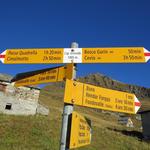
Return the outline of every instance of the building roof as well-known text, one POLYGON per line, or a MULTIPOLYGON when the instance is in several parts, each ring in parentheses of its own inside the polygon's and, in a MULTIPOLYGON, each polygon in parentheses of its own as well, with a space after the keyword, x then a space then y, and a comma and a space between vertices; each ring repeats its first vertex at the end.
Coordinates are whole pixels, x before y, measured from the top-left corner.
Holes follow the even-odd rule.
MULTIPOLYGON (((0 80, 0 84, 7 85, 11 84, 11 82, 10 81, 0 80)), ((40 88, 36 86, 31 86, 33 85, 29 86, 23 86, 25 87, 33 89, 40 90, 40 88)))
POLYGON ((149 113, 150 111, 150 109, 146 110, 140 111, 137 113, 140 114, 149 113))

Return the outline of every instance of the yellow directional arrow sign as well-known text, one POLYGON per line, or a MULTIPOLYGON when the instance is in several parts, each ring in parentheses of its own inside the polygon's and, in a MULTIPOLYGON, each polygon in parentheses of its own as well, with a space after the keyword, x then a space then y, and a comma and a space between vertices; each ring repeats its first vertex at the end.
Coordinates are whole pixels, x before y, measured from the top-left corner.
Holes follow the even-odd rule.
POLYGON ((150 58, 150 54, 145 48, 139 47, 128 47, 124 48, 83 48, 82 58, 82 62, 85 63, 93 62, 94 63, 127 63, 132 63, 147 62, 150 58))
POLYGON ((67 80, 66 83, 65 91, 64 102, 67 103, 83 106, 94 108, 118 112, 120 112, 132 114, 136 114, 141 105, 140 103, 134 94, 112 90, 95 86, 78 82, 70 80, 67 80))
POLYGON ((41 70, 38 70, 30 72, 28 72, 17 74, 15 78, 13 78, 11 82, 14 82, 16 87, 20 86, 31 85, 40 84, 44 83, 53 82, 64 81, 66 79, 72 79, 73 73, 73 64, 68 64, 65 66, 58 67, 45 69, 41 70))
POLYGON ((48 48, 44 48, 46 49, 8 49, 5 51, 0 55, 1 59, 2 62, 8 64, 32 64, 39 63, 37 64, 44 63, 62 63, 63 61, 63 50, 62 48, 54 49, 48 48))
POLYGON ((116 48, 52 48, 32 49, 8 49, 4 51, 4 52, 0 54, 0 59, 3 63, 8 64, 36 64, 45 63, 43 64, 50 63, 143 63, 147 62, 150 58, 150 52, 145 49, 146 48, 140 47, 118 47, 116 48))
POLYGON ((70 138, 69 149, 71 149, 83 146, 88 145, 91 143, 91 121, 88 119, 82 116, 78 113, 74 111, 72 114, 71 129, 70 138))

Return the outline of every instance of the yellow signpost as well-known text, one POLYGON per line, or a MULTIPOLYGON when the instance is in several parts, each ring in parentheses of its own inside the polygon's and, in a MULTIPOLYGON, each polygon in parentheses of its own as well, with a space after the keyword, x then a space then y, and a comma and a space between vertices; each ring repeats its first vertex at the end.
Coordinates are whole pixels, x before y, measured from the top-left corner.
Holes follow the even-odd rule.
POLYGON ((65 66, 58 67, 45 69, 41 70, 38 70, 30 72, 27 72, 16 75, 16 77, 12 79, 12 81, 16 87, 21 86, 31 85, 40 84, 51 82, 54 82, 63 81, 67 79, 72 79, 73 73, 73 64, 68 64, 65 66))
POLYGON ((34 64, 39 63, 37 64, 44 63, 62 63, 63 61, 63 48, 43 48, 39 49, 8 49, 1 54, 1 58, 3 55, 4 61, 3 59, 3 63, 8 64, 34 64))
POLYGON ((115 48, 51 48, 31 49, 8 49, 4 51, 4 52, 0 54, 0 59, 3 63, 8 64, 37 64, 44 63, 42 64, 53 63, 143 63, 147 62, 150 58, 150 52, 143 47, 117 47, 115 48))
POLYGON ((119 47, 115 48, 83 48, 82 53, 83 57, 82 58, 82 62, 85 63, 100 63, 98 62, 105 63, 133 63, 146 62, 145 53, 146 53, 146 49, 142 47, 119 47))
POLYGON ((136 113, 140 107, 140 103, 134 94, 112 90, 95 86, 78 82, 70 80, 67 80, 66 83, 65 91, 64 102, 67 103, 83 106, 94 108, 118 112, 133 114, 137 114, 136 113))
POLYGON ((70 138, 69 149, 77 148, 82 146, 89 145, 91 142, 91 121, 86 118, 82 116, 78 113, 74 111, 72 114, 71 127, 70 138))

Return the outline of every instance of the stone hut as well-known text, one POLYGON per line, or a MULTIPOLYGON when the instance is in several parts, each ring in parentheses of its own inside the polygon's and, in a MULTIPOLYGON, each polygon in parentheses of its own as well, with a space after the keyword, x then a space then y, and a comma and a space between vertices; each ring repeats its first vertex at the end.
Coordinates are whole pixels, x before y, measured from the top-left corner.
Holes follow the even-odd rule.
POLYGON ((6 81, 0 80, 0 113, 10 114, 17 115, 35 115, 37 111, 38 107, 38 102, 40 91, 40 89, 33 87, 19 87, 17 88, 12 85, 9 81, 6 81))
POLYGON ((150 109, 145 110, 141 111, 138 113, 141 114, 142 127, 143 131, 142 134, 143 132, 143 136, 145 140, 150 140, 150 109))

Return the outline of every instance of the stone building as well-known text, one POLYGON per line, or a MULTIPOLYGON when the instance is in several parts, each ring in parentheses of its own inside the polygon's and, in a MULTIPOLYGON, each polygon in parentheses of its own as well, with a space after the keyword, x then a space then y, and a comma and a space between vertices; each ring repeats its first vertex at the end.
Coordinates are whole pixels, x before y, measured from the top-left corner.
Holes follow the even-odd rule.
MULTIPOLYGON (((33 87, 17 87, 17 88, 13 86, 13 85, 8 82, 10 81, 4 81, 0 80, 0 113, 8 114, 19 115, 34 115, 38 112, 40 113, 38 109, 42 110, 41 109, 42 106, 38 104, 39 95, 40 93, 40 89, 33 87)), ((47 112, 48 114, 48 109, 47 112)))
POLYGON ((138 113, 141 114, 142 127, 143 131, 142 133, 145 140, 150 140, 150 109, 145 110, 141 111, 138 113))
POLYGON ((122 125, 126 125, 126 127, 134 127, 133 123, 130 117, 122 115, 120 117, 119 115, 118 122, 118 123, 122 125))

